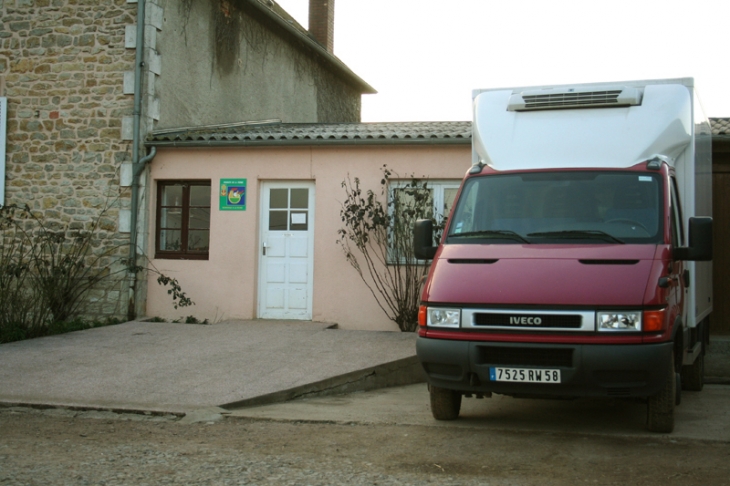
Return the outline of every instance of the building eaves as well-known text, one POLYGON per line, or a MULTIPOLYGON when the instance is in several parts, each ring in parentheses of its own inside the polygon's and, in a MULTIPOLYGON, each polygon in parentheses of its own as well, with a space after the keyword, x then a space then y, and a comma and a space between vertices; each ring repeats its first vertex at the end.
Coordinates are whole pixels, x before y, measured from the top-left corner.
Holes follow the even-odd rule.
POLYGON ((378 145, 471 144, 471 122, 393 122, 371 123, 283 123, 276 121, 264 121, 202 127, 194 127, 152 132, 146 140, 146 145, 159 147, 172 146, 178 147, 267 146, 355 145, 378 145))
POLYGON ((364 94, 376 94, 376 90, 356 74, 338 58, 323 46, 307 31, 272 0, 244 0, 243 4, 262 15, 291 36, 303 46, 303 48, 308 49, 321 59, 328 66, 347 80, 355 85, 364 94))

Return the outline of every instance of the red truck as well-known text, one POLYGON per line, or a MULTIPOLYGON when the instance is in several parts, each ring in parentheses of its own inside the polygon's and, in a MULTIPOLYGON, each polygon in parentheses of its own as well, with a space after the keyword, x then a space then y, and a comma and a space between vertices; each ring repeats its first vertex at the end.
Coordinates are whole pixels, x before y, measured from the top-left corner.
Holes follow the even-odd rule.
POLYGON ((641 398, 647 401, 647 429, 658 432, 673 431, 675 405, 680 403, 681 389, 701 391, 712 301, 711 132, 696 95, 693 79, 683 79, 482 90, 473 91, 473 158, 438 246, 434 246, 432 222, 418 221, 413 234, 416 258, 433 260, 420 300, 417 354, 427 376, 433 417, 447 421, 458 417, 463 396, 490 396, 495 393, 519 397, 560 398, 585 397, 641 398))

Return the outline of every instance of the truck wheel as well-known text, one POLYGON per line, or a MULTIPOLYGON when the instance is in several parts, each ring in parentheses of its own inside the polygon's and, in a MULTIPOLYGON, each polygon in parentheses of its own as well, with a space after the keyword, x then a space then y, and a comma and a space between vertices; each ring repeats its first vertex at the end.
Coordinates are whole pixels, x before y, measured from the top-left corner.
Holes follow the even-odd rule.
POLYGON ((454 420, 458 417, 460 409, 462 397, 461 393, 451 390, 433 386, 429 386, 431 409, 433 417, 437 420, 454 420))
POLYGON ((670 360, 670 366, 662 389, 655 395, 648 398, 647 407, 647 429, 652 432, 669 433, 673 431, 674 425, 674 418, 676 395, 676 386, 677 380, 674 365, 674 356, 672 352, 670 360))
POLYGON ((682 388, 691 391, 702 391, 704 384, 704 354, 702 351, 692 365, 683 366, 681 371, 682 379, 682 388))

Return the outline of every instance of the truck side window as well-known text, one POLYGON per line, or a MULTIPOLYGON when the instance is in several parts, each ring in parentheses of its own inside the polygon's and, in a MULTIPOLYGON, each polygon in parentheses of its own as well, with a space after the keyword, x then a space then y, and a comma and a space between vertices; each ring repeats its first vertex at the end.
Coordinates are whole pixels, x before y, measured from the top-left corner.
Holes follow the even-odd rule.
POLYGON ((683 246, 684 239, 683 222, 681 208, 679 201, 679 197, 676 180, 673 176, 671 179, 671 221, 672 245, 675 247, 683 246))

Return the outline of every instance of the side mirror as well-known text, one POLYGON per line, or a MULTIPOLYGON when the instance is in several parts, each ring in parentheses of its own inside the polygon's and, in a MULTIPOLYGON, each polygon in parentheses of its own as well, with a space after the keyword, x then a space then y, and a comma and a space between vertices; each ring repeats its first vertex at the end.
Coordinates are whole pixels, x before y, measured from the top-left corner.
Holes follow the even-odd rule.
POLYGON ((713 249, 712 218, 706 217, 692 217, 689 221, 689 247, 674 248, 672 257, 676 260, 699 261, 708 261, 712 260, 713 249))
POLYGON ((420 219, 422 220, 417 220, 414 226, 414 238, 413 242, 414 248, 414 254, 417 260, 429 260, 433 259, 437 251, 437 247, 433 246, 433 222, 429 219, 420 219))

